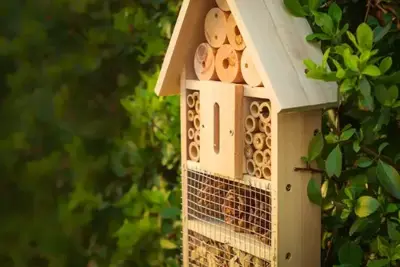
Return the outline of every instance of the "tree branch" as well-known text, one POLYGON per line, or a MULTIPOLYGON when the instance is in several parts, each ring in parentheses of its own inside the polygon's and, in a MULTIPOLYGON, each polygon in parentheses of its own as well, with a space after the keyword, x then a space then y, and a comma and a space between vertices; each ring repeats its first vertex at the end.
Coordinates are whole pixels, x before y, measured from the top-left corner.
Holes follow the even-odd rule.
POLYGON ((376 158, 380 158, 383 161, 395 168, 395 169, 400 170, 400 165, 395 163, 390 157, 382 155, 379 155, 378 153, 371 149, 365 146, 361 146, 361 150, 365 153, 376 158))

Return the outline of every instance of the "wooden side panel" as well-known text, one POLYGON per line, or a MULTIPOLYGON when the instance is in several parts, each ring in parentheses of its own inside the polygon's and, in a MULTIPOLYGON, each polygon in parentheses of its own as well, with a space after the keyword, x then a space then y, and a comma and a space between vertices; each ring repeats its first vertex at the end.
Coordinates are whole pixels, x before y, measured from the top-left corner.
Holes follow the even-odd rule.
POLYGON ((180 90, 181 94, 180 99, 180 108, 181 130, 181 160, 182 182, 182 232, 182 241, 183 247, 182 255, 183 267, 189 267, 188 242, 188 209, 187 190, 188 186, 187 179, 187 148, 188 140, 186 128, 187 120, 186 90, 186 78, 185 71, 182 71, 181 75, 180 84, 180 90))
MULTIPOLYGON (((164 60, 156 86, 155 91, 157 95, 163 96, 179 94, 180 74, 182 69, 189 58, 194 56, 196 48, 201 42, 205 40, 204 31, 204 20, 207 13, 210 9, 216 5, 215 1, 209 0, 184 0, 181 8, 179 14, 164 60)), ((193 59, 191 64, 186 66, 191 66, 186 74, 189 77, 193 76, 193 59)))
POLYGON ((200 129, 201 137, 200 165, 203 170, 209 171, 215 174, 235 178, 242 178, 243 132, 243 91, 243 86, 237 85, 232 85, 228 87, 209 86, 200 92, 200 115, 202 124, 200 129), (217 104, 219 108, 219 117, 217 119, 214 111, 217 104), (219 149, 215 150, 215 145, 219 145, 219 149), (216 127, 215 120, 220 121, 216 127), (218 144, 214 141, 218 139, 218 144))
MULTIPOLYGON (((338 99, 337 92, 337 86, 334 84, 322 83, 315 80, 305 80, 307 79, 299 76, 304 75, 305 68, 299 60, 303 60, 311 56, 315 59, 322 56, 320 50, 318 55, 312 53, 318 53, 318 50, 304 49, 300 48, 296 50, 299 40, 295 39, 287 39, 291 36, 287 34, 280 34, 283 27, 288 32, 299 32, 303 33, 307 30, 304 23, 297 23, 288 24, 280 22, 285 20, 279 18, 285 16, 290 16, 283 11, 282 0, 228 0, 227 1, 235 18, 238 27, 246 43, 255 66, 259 73, 265 87, 273 90, 275 94, 274 100, 278 105, 278 110, 314 109, 322 105, 331 105, 337 103, 338 99), (277 4, 280 13, 272 15, 275 10, 277 4), (270 4, 274 1, 275 4, 270 4)), ((304 38, 301 42, 302 46, 311 45, 305 43, 304 38)))
MULTIPOLYGON (((275 243, 274 245, 278 267, 320 267, 321 209, 317 205, 313 204, 308 200, 307 191, 307 186, 308 182, 311 177, 310 173, 295 172, 293 168, 304 166, 300 158, 307 154, 309 141, 311 140, 316 129, 320 129, 321 123, 321 111, 317 110, 300 113, 288 113, 276 115, 277 119, 277 127, 272 128, 274 138, 272 146, 278 148, 273 151, 273 179, 272 183, 273 191, 275 196, 273 210, 274 217, 273 224, 276 230, 275 243)), ((316 175, 312 176, 319 179, 316 175)))

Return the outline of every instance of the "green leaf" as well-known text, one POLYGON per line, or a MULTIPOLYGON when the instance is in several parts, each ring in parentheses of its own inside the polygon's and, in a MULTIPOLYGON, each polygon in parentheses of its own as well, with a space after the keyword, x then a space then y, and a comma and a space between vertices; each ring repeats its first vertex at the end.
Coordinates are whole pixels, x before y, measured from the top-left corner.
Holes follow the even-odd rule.
POLYGON ((381 74, 380 70, 377 66, 373 65, 369 65, 367 66, 362 70, 362 74, 363 74, 374 77, 382 75, 381 74))
POLYGON ((317 10, 319 7, 320 1, 318 0, 308 0, 308 6, 310 10, 317 10))
POLYGON ((343 56, 345 64, 350 70, 357 72, 359 71, 358 65, 359 63, 359 59, 356 55, 352 55, 350 51, 350 49, 345 49, 343 53, 343 56))
POLYGON ((312 139, 308 147, 308 157, 309 161, 313 161, 314 160, 320 155, 323 149, 324 145, 324 141, 322 133, 319 131, 312 139))
POLYGON ((360 142, 359 140, 355 140, 353 143, 353 150, 357 153, 359 152, 361 148, 360 146, 360 142))
POLYGON ((374 42, 376 43, 380 41, 390 30, 392 26, 392 22, 390 20, 384 27, 378 26, 374 29, 374 42))
POLYGON ((393 203, 389 203, 386 208, 386 212, 389 213, 393 213, 397 211, 398 209, 399 211, 399 209, 398 205, 397 205, 393 203))
POLYGON ((333 20, 337 26, 338 26, 342 18, 342 11, 340 7, 334 2, 329 6, 328 13, 329 15, 333 20))
POLYGON ((386 73, 391 67, 392 65, 392 59, 391 57, 387 57, 383 59, 380 64, 379 68, 382 74, 386 73))
POLYGON ((400 234, 399 229, 398 231, 400 225, 399 222, 392 221, 389 219, 388 218, 387 223, 388 235, 391 240, 396 241, 400 241, 400 234))
POLYGON ((160 213, 160 216, 165 219, 175 219, 179 217, 181 213, 181 210, 179 208, 175 207, 168 207, 163 209, 162 209, 160 213))
POLYGON ((361 232, 365 231, 370 223, 370 220, 367 218, 357 218, 354 222, 350 228, 349 233, 350 236, 352 236, 357 232, 361 232))
POLYGON ((322 40, 330 40, 333 38, 328 35, 324 33, 313 33, 308 35, 307 34, 306 39, 307 41, 322 40))
POLYGON ((370 158, 362 156, 363 157, 361 157, 356 161, 356 165, 361 168, 366 168, 372 165, 373 161, 370 158))
POLYGON ((293 16, 300 17, 305 17, 307 14, 304 9, 301 5, 299 1, 297 0, 284 0, 285 7, 286 7, 293 16))
POLYGON ((385 142, 381 144, 378 149, 378 153, 381 154, 384 149, 385 148, 390 144, 386 142, 385 142))
POLYGON ((316 67, 318 67, 316 63, 315 63, 310 59, 305 59, 303 62, 303 63, 307 68, 309 70, 314 70, 318 68, 316 67))
POLYGON ((322 198, 326 198, 328 193, 329 187, 329 180, 325 180, 321 187, 321 194, 322 198))
POLYGON ((315 23, 319 26, 321 27, 322 31, 328 35, 333 35, 333 30, 334 26, 332 18, 327 14, 326 13, 314 12, 313 12, 315 19, 315 23))
POLYGON ((356 215, 361 218, 366 217, 370 215, 376 211, 380 206, 380 203, 375 198, 368 196, 363 196, 359 198, 358 199, 356 203, 355 210, 356 215))
POLYGON ((340 87, 340 91, 341 93, 345 93, 349 91, 355 87, 355 80, 350 78, 345 79, 341 84, 340 87))
POLYGON ((327 175, 330 177, 334 176, 334 175, 338 177, 341 175, 342 169, 342 153, 338 144, 329 154, 325 163, 325 167, 327 175))
POLYGON ((360 266, 362 261, 363 253, 362 249, 361 248, 358 244, 348 241, 341 246, 338 252, 339 260, 341 264, 347 264, 355 266, 360 266))
POLYGON ((322 201, 321 189, 320 186, 314 178, 311 178, 308 183, 307 190, 308 197, 311 202, 315 204, 320 206, 322 201))
POLYGON ((378 236, 377 239, 377 245, 380 256, 385 257, 389 257, 390 255, 390 245, 388 241, 383 237, 382 236, 378 236))
POLYGON ((177 244, 176 244, 173 242, 167 239, 162 238, 161 240, 160 238, 160 244, 161 248, 171 250, 178 248, 177 244))
POLYGON ((350 139, 354 134, 356 131, 356 129, 352 128, 353 129, 349 129, 341 133, 340 140, 341 141, 346 141, 350 139))
POLYGON ((355 36, 349 31, 346 32, 346 33, 348 37, 350 40, 359 51, 363 51, 362 50, 357 41, 355 36))
POLYGON ((363 23, 359 25, 356 31, 357 39, 359 45, 363 52, 365 50, 370 50, 372 49, 373 41, 373 32, 371 28, 369 27, 367 23, 363 23))
POLYGON ((389 267, 390 260, 388 259, 379 259, 377 260, 372 260, 368 262, 367 267, 389 267))
POLYGON ((394 197, 400 200, 400 176, 396 169, 384 162, 380 160, 379 159, 378 163, 376 171, 377 171, 377 176, 380 183, 384 189, 394 197))

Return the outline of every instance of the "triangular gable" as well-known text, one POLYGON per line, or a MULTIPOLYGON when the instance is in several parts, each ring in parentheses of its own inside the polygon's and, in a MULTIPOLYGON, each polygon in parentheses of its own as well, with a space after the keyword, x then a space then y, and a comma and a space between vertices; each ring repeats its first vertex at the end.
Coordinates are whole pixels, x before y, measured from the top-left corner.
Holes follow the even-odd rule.
MULTIPOLYGON (((287 13, 281 0, 227 0, 229 6, 255 65, 266 89, 273 91, 278 110, 307 109, 336 104, 338 97, 336 84, 323 82, 309 79, 304 75, 303 59, 310 58, 318 62, 322 61, 321 49, 306 42, 305 36, 312 31, 306 20, 301 18, 296 18, 287 13)), ((186 55, 193 55, 197 46, 204 40, 204 36, 198 33, 204 31, 204 19, 208 11, 215 6, 215 0, 184 0, 165 58, 155 92, 159 95, 166 95, 179 94, 179 80, 180 76, 187 59, 189 65, 194 61, 186 55)))

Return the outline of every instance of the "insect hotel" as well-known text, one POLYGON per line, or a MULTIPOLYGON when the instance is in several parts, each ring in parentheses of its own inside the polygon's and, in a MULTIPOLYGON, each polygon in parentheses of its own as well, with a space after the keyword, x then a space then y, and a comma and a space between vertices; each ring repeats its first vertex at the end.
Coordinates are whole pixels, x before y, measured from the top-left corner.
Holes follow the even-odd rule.
POLYGON ((316 130, 320 129, 322 108, 337 104, 337 88, 335 84, 329 84, 309 79, 305 75, 303 60, 308 58, 320 63, 323 56, 319 47, 307 43, 304 37, 312 31, 306 20, 288 15, 282 0, 184 0, 176 23, 155 90, 158 96, 180 95, 181 105, 183 232, 183 266, 208 266, 219 267, 244 266, 315 267, 320 266, 321 223, 320 208, 308 201, 307 188, 311 173, 297 172, 293 168, 304 166, 300 157, 307 155, 308 145, 316 130))

